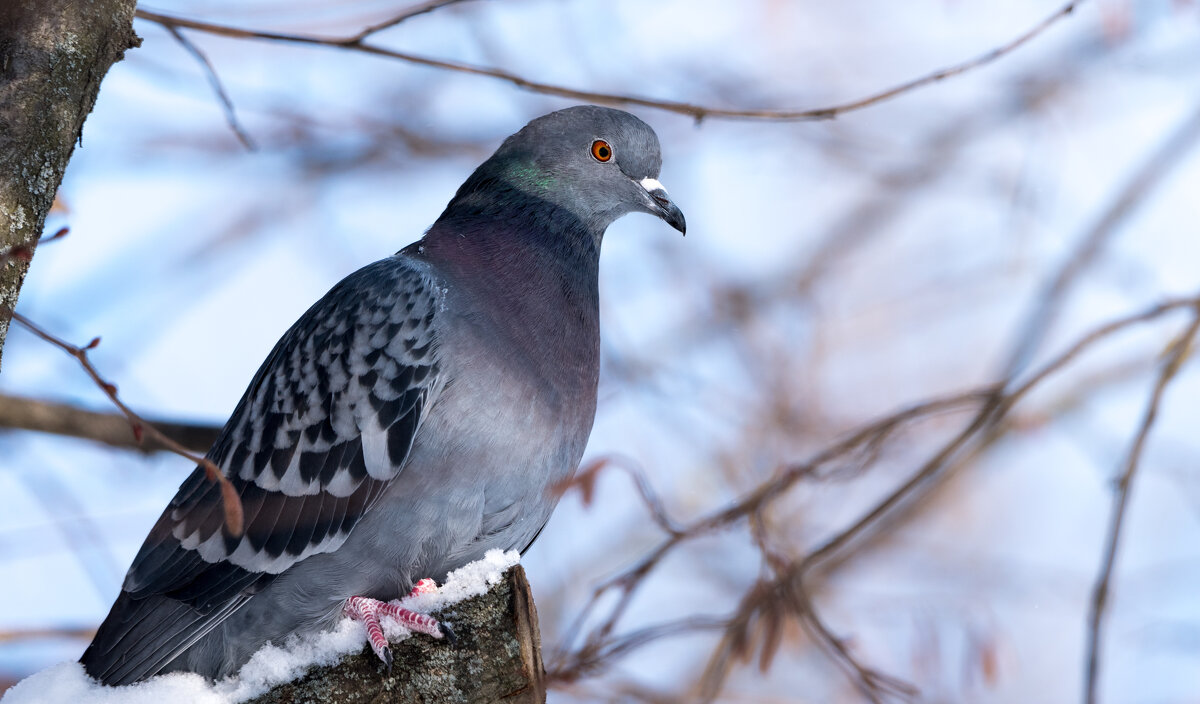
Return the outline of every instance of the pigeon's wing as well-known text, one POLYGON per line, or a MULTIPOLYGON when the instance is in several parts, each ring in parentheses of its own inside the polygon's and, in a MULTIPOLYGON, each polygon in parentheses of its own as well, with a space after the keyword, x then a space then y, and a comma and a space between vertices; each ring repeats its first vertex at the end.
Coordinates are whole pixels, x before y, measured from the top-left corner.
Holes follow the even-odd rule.
POLYGON ((338 284, 285 334, 260 369, 208 456, 221 467, 241 498, 245 516, 244 534, 233 536, 226 530, 220 489, 198 468, 190 475, 153 528, 126 576, 122 593, 82 659, 90 674, 108 684, 136 681, 155 674, 288 568, 311 555, 336 550, 404 465, 425 408, 438 390, 439 364, 434 320, 441 294, 420 265, 401 254, 361 269, 338 284))

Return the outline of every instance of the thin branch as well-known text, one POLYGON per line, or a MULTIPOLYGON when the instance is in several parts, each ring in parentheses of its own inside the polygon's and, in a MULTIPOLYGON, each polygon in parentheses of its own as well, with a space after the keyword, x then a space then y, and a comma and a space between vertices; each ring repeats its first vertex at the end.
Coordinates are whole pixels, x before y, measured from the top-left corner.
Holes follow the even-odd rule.
POLYGON ((644 470, 638 462, 629 456, 613 454, 600 457, 579 468, 574 475, 551 486, 547 491, 556 500, 572 488, 576 489, 580 492, 583 504, 587 506, 591 503, 595 482, 600 472, 607 468, 614 468, 622 471, 629 476, 652 518, 659 527, 670 536, 683 532, 668 514, 661 499, 650 483, 644 470))
POLYGON ((832 537, 812 552, 797 571, 804 572, 831 558, 861 535, 894 507, 907 499, 916 488, 930 479, 974 436, 986 427, 994 425, 1010 411, 1014 405, 1046 378, 1059 371, 1093 345, 1115 333, 1134 325, 1156 319, 1169 312, 1200 304, 1200 296, 1167 300, 1136 313, 1116 319, 1094 329, 1046 364, 1022 384, 1006 394, 997 395, 984 404, 970 423, 907 481, 877 504, 852 525, 832 537))
POLYGON ((366 27, 358 33, 349 38, 351 42, 359 42, 377 33, 395 26, 414 17, 451 5, 458 4, 467 0, 429 0, 419 3, 382 22, 366 27))
POLYGON ((553 666, 547 672, 547 680, 563 682, 573 681, 592 668, 601 666, 605 661, 624 655, 638 648, 660 639, 683 636, 695 633, 725 629, 729 627, 729 619, 715 616, 693 616, 641 628, 606 643, 603 648, 594 651, 590 651, 586 659, 572 662, 572 672, 557 671, 553 666))
MULTIPOLYGON (((824 227, 819 239, 793 263, 773 275, 714 287, 710 294, 711 315, 683 329, 667 331, 645 347, 654 350, 692 349, 719 334, 727 335, 731 328, 744 331, 752 322, 765 320, 782 307, 810 307, 814 288, 837 270, 838 262, 880 236, 887 226, 896 222, 904 210, 922 201, 911 196, 921 188, 928 188, 953 171, 970 141, 1024 116, 1032 105, 1039 105, 1064 86, 1074 84, 1078 66, 1061 55, 1047 62, 1054 70, 1043 67, 1007 78, 1010 91, 996 91, 997 95, 1017 94, 1016 101, 1009 97, 946 117, 912 152, 921 158, 886 169, 873 179, 886 187, 869 189, 828 226, 824 227)), ((642 383, 654 366, 640 361, 613 367, 630 381, 642 383)), ((696 262, 671 262, 694 269, 696 262)))
POLYGON ((1148 194, 1163 182, 1172 169, 1179 165, 1200 138, 1200 104, 1150 153, 1118 194, 1103 211, 1066 258, 1057 273, 1040 294, 1027 320, 1005 369, 1004 377, 1012 380, 1032 358, 1047 331, 1053 323, 1070 286, 1097 258, 1113 235, 1148 194))
POLYGON ((601 624, 590 632, 579 652, 598 649, 612 633, 644 579, 672 549, 681 543, 706 535, 739 521, 761 510, 801 480, 810 476, 822 466, 866 444, 889 435, 905 424, 928 415, 961 408, 987 398, 991 390, 974 390, 917 404, 868 425, 815 455, 806 462, 786 467, 772 480, 762 485, 727 507, 700 518, 673 532, 661 543, 631 567, 596 587, 587 603, 568 628, 562 642, 567 645, 574 641, 583 624, 597 607, 602 596, 611 590, 620 589, 620 596, 601 624))
POLYGON ((1009 396, 1018 399, 1025 395, 1047 377, 1060 370, 1093 345, 1103 339, 1130 326, 1154 320, 1170 312, 1186 308, 1191 308, 1200 304, 1200 296, 1167 299, 1146 309, 1111 321, 1096 328, 1078 340, 1009 393, 1009 396))
POLYGON ((839 638, 821 618, 803 585, 795 584, 793 590, 803 606, 800 610, 801 622, 814 640, 829 653, 836 663, 849 673, 859 689, 874 702, 883 702, 889 697, 897 697, 907 701, 914 699, 920 693, 912 684, 861 664, 851 651, 844 638, 839 638))
POLYGON ((45 515, 56 517, 41 528, 55 531, 69 548, 71 555, 90 580, 97 596, 104 601, 121 585, 124 572, 122 566, 123 558, 117 558, 93 517, 79 499, 70 481, 63 481, 55 471, 16 472, 14 479, 19 482, 40 506, 45 515))
POLYGON ((233 103, 226 92, 215 69, 207 57, 202 51, 183 35, 177 27, 170 25, 164 25, 165 29, 176 39, 178 43, 200 63, 205 72, 208 81, 222 107, 227 123, 243 146, 249 151, 254 151, 256 147, 248 134, 239 123, 233 103))
MULTIPOLYGON (((899 505, 911 505, 931 483, 973 449, 985 447, 1009 427, 1004 422, 1016 404, 1051 375, 1064 369, 1087 350, 1116 333, 1184 308, 1200 308, 1200 296, 1168 299, 1143 310, 1098 326, 1051 359, 1021 384, 1006 391, 1001 383, 951 396, 917 404, 865 426, 810 458, 807 462, 786 467, 778 476, 726 507, 684 525, 629 568, 597 586, 590 599, 569 626, 563 639, 563 648, 554 657, 552 680, 571 681, 584 670, 597 671, 614 641, 613 633, 636 591, 650 573, 675 547, 746 518, 754 534, 756 517, 796 483, 837 458, 884 440, 908 423, 935 413, 977 406, 972 419, 924 463, 906 481, 841 530, 783 569, 774 555, 763 554, 778 575, 766 592, 807 594, 807 582, 849 554, 850 548, 875 532, 899 505), (599 605, 602 596, 614 589, 621 591, 616 601, 575 651, 566 650, 599 605)), ((876 698, 909 695, 907 685, 858 663, 822 620, 807 596, 794 609, 818 644, 854 675, 861 688, 865 682, 876 698)), ((713 668, 722 669, 723 658, 743 647, 744 636, 740 635, 754 614, 763 607, 762 599, 745 599, 729 620, 729 629, 715 657, 713 668)), ((718 671, 709 682, 718 687, 723 675, 718 671)))
MULTIPOLYGON (((1141 201, 1200 136, 1200 110, 1197 110, 1152 154, 1122 192, 1115 203, 1103 213, 1055 277, 1017 339, 1008 363, 996 388, 1000 389, 1011 385, 1053 321, 1057 308, 1069 287, 1137 203, 1141 201)), ((958 436, 894 493, 887 497, 855 525, 832 539, 811 556, 814 564, 829 557, 906 499, 919 487, 936 476, 950 459, 964 448, 972 438, 988 436, 987 430, 1002 418, 1012 406, 1043 378, 1070 362, 1080 352, 1098 340, 1129 325, 1158 317, 1169 310, 1192 305, 1192 299, 1172 299, 1142 312, 1113 322, 1094 331, 1016 388, 1005 395, 1000 395, 980 409, 974 420, 958 436)))
POLYGON ((1125 516, 1131 496, 1133 481, 1139 468, 1144 446, 1154 423, 1166 389, 1191 352, 1193 342, 1200 328, 1200 305, 1198 305, 1189 326, 1170 345, 1145 410, 1144 415, 1125 462, 1125 467, 1116 485, 1105 550, 1100 569, 1093 587, 1089 611, 1087 657, 1084 698, 1085 704, 1095 704, 1098 692, 1100 647, 1102 642, 1104 621, 1110 588, 1110 583, 1116 560, 1125 516))
POLYGON ((13 629, 0 631, 0 643, 16 642, 32 640, 66 638, 85 640, 90 640, 95 637, 96 629, 84 627, 73 628, 67 627, 59 628, 43 628, 13 629))
POLYGON ((31 261, 34 251, 43 244, 63 238, 69 233, 69 227, 62 227, 52 235, 42 237, 31 244, 25 244, 15 245, 0 252, 0 266, 11 260, 19 260, 27 262, 31 261))
POLYGON ((100 343, 100 337, 93 338, 86 347, 78 347, 44 330, 22 315, 13 311, 12 318, 38 337, 62 350, 76 359, 88 375, 127 419, 135 437, 139 442, 145 437, 149 436, 172 452, 193 462, 204 469, 208 480, 218 483, 221 491, 226 527, 234 535, 242 533, 244 517, 242 505, 236 490, 218 466, 207 458, 194 453, 147 422, 126 405, 118 396, 116 386, 104 379, 88 358, 88 350, 93 349, 100 343))
POLYGON ((1142 312, 1112 322, 1093 331, 1015 388, 1009 389, 1054 321, 1059 307, 1071 285, 1095 258, 1108 240, 1132 211, 1163 179, 1200 137, 1200 110, 1196 110, 1159 146, 1154 150, 1120 193, 1115 202, 1102 213, 1058 271, 1019 335, 994 397, 981 408, 971 423, 898 488, 864 514, 851 526, 835 535, 815 550, 799 565, 795 577, 799 581, 822 564, 828 570, 834 561, 845 559, 849 547, 876 533, 885 519, 894 518, 900 506, 913 504, 931 488, 935 481, 948 474, 947 468, 955 458, 987 445, 1002 431, 1001 423, 1015 403, 1046 377, 1058 371, 1095 342, 1130 325, 1154 319, 1174 309, 1196 306, 1197 298, 1169 300, 1142 312))
POLYGON ((590 91, 534 81, 501 69, 427 57, 364 43, 367 37, 391 24, 377 25, 346 37, 326 37, 247 29, 178 17, 140 9, 136 13, 136 17, 170 28, 184 28, 232 38, 254 39, 339 48, 388 58, 438 69, 496 79, 533 92, 587 102, 657 109, 693 117, 697 122, 710 118, 782 121, 811 121, 832 119, 843 114, 863 109, 994 62, 1021 47, 1073 12, 1087 0, 1073 0, 1009 42, 979 56, 859 99, 823 108, 796 110, 752 110, 715 108, 682 102, 590 91))
MULTIPOLYGON (((143 437, 140 443, 131 429, 128 418, 120 414, 91 411, 68 404, 0 394, 0 427, 62 435, 96 441, 118 448, 139 450, 143 452, 170 451, 168 447, 160 443, 152 436, 143 437)), ((148 423, 179 444, 194 452, 206 452, 216 440, 221 428, 213 425, 179 423, 154 419, 148 423)))
POLYGON ((972 59, 946 68, 861 99, 822 110, 811 110, 802 118, 803 112, 790 119, 829 119, 839 114, 857 110, 874 105, 894 97, 989 64, 1012 52, 1041 34, 1049 28, 1075 11, 1086 0, 1076 0, 1067 3, 1036 25, 1007 43, 972 59))

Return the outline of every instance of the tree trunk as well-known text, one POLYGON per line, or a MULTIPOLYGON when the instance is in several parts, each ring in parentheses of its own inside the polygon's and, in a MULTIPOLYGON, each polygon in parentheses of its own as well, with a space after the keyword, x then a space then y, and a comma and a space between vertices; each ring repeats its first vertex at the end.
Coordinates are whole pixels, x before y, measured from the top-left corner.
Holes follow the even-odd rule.
POLYGON ((136 0, 0 0, 0 254, 0 318, 0 347, 2 351, 11 316, 33 252, 76 142, 80 139, 83 122, 95 103, 101 81, 111 65, 123 57, 124 51, 141 43, 131 27, 136 0))
POLYGON ((392 646, 394 663, 390 674, 368 646, 357 654, 346 656, 336 665, 312 668, 302 679, 278 686, 246 704, 395 704, 415 702, 434 704, 539 704, 545 701, 544 675, 536 610, 523 569, 518 564, 505 572, 505 578, 484 594, 456 604, 434 616, 453 625, 457 640, 454 645, 417 635, 392 646))

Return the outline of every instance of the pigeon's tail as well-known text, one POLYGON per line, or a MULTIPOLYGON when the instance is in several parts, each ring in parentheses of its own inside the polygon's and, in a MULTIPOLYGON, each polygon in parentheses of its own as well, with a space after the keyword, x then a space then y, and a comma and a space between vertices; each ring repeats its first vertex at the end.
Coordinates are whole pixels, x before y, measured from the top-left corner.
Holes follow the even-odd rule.
POLYGON ((184 603, 157 594, 136 599, 123 590, 80 660, 88 675, 106 685, 125 685, 146 679, 168 669, 172 662, 216 625, 221 619, 213 619, 213 614, 204 614, 184 603))

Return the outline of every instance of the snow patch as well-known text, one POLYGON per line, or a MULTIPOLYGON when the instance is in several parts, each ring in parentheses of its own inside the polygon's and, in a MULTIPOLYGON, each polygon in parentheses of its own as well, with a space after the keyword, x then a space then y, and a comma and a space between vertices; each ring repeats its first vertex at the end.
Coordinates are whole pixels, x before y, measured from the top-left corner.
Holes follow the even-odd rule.
MULTIPOLYGON (((310 666, 334 664, 345 655, 360 651, 366 640, 362 625, 347 618, 340 620, 333 630, 304 637, 289 637, 280 647, 269 643, 252 656, 236 676, 213 683, 194 673, 171 673, 123 687, 105 687, 91 680, 77 662, 60 663, 28 677, 9 690, 0 700, 4 704, 161 704, 165 702, 184 704, 236 704, 265 692, 275 685, 299 678, 310 666)), ((442 609, 471 597, 481 595, 501 580, 504 572, 519 562, 519 553, 514 551, 489 550, 483 558, 450 573, 444 585, 436 590, 403 599, 400 603, 410 610, 426 613, 442 609)), ((397 642, 408 637, 411 633, 397 622, 387 617, 381 619, 389 641, 397 642)))

